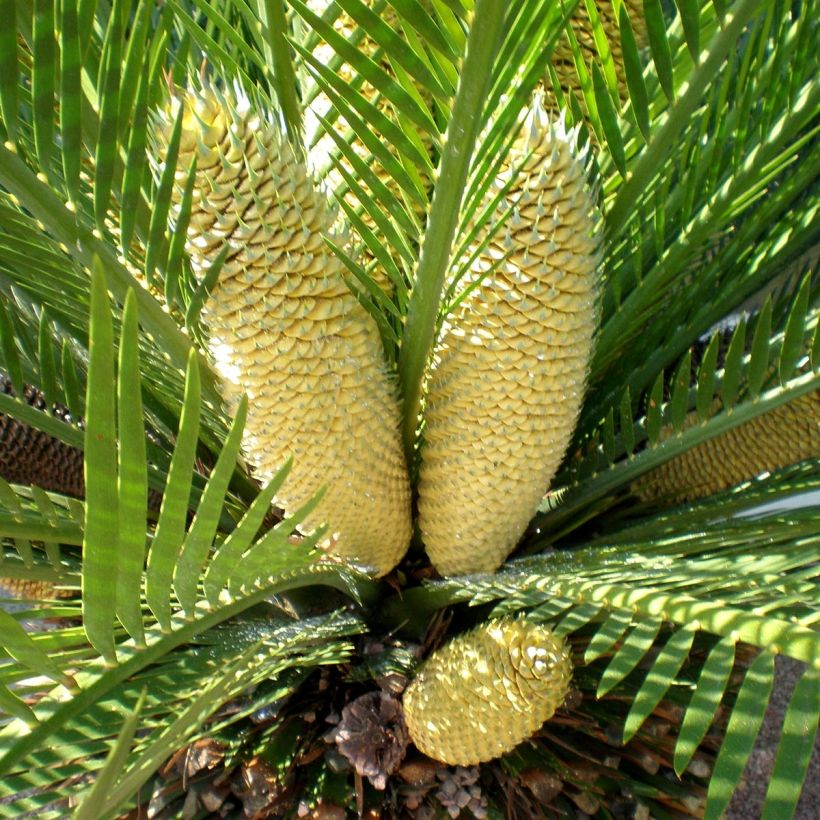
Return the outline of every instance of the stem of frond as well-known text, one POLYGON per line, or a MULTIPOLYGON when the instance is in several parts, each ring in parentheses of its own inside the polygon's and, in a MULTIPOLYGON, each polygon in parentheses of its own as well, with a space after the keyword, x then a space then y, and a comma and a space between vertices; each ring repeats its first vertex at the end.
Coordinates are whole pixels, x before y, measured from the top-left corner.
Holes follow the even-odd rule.
POLYGON ((275 89, 290 143, 300 155, 303 151, 301 108, 297 95, 297 83, 292 60, 291 51, 286 38, 287 21, 282 0, 258 0, 257 7, 261 22, 267 29, 267 40, 265 47, 268 68, 272 70, 272 83, 275 89))
POLYGON ((452 116, 448 125, 442 159, 438 169, 437 181, 408 310, 399 360, 399 377, 403 399, 403 438, 408 464, 412 465, 418 419, 421 402, 422 378, 434 336, 446 272, 448 267, 466 181, 496 55, 501 39, 506 4, 491 0, 478 0, 467 46, 467 50, 452 116))
MULTIPOLYGON (((164 312, 158 301, 146 290, 136 284, 132 276, 118 261, 112 245, 95 237, 92 231, 78 221, 47 184, 41 182, 18 155, 0 146, 0 183, 38 219, 80 264, 90 270, 95 254, 100 258, 108 280, 109 288, 119 303, 123 303, 129 290, 133 289, 139 308, 141 324, 164 350, 175 367, 184 368, 192 344, 170 316, 164 312)), ((215 377, 208 362, 200 355, 200 361, 205 379, 205 390, 208 401, 217 407, 221 406, 221 398, 216 388, 215 377)))
POLYGON ((692 114, 701 100, 705 89, 720 76, 719 68, 740 37, 746 25, 760 9, 759 0, 740 0, 726 17, 726 24, 716 35, 708 47, 706 57, 688 79, 682 94, 669 111, 667 118, 635 165, 629 178, 621 189, 607 218, 607 226, 610 236, 615 236, 628 220, 631 213, 643 200, 641 195, 662 166, 665 159, 674 149, 679 135, 689 123, 692 114))

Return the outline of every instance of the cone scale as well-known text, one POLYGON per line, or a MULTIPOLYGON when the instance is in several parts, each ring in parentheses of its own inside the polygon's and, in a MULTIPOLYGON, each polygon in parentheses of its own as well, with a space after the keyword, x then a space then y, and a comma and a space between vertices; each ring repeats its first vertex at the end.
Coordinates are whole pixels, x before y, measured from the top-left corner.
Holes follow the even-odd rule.
POLYGON ((586 154, 577 147, 577 132, 567 133, 561 122, 551 122, 538 102, 531 109, 501 173, 487 196, 492 199, 505 191, 492 226, 506 214, 506 223, 494 234, 460 285, 474 288, 447 319, 435 347, 426 387, 419 487, 419 524, 429 557, 442 575, 494 571, 515 547, 562 460, 580 409, 597 320, 600 221, 587 175, 586 154))
POLYGON ((68 597, 67 593, 58 589, 54 583, 48 581, 2 577, 0 581, 0 597, 10 597, 16 599, 37 601, 68 597))
POLYGON ((531 736, 562 704, 567 694, 572 673, 571 657, 563 640, 544 627, 521 620, 500 620, 487 623, 447 644, 428 659, 404 694, 403 703, 406 722, 412 741, 421 752, 434 759, 452 765, 470 766, 500 756, 531 736))
POLYGON ((230 410, 235 408, 244 392, 249 396, 249 411, 243 443, 244 453, 260 479, 269 480, 290 457, 294 466, 275 502, 291 514, 325 486, 324 498, 305 523, 306 530, 327 521, 330 535, 324 546, 383 575, 393 567, 405 552, 411 533, 409 483, 399 436, 399 413, 395 387, 387 373, 377 326, 345 285, 342 264, 325 243, 325 236, 342 243, 345 237, 333 236, 334 212, 276 126, 254 110, 247 99, 209 90, 181 92, 161 117, 161 139, 167 140, 180 105, 185 107, 175 194, 180 200, 192 157, 197 161, 193 203, 186 245, 195 273, 202 276, 226 243, 230 251, 202 315, 209 332, 209 353, 222 380, 222 394, 230 410))

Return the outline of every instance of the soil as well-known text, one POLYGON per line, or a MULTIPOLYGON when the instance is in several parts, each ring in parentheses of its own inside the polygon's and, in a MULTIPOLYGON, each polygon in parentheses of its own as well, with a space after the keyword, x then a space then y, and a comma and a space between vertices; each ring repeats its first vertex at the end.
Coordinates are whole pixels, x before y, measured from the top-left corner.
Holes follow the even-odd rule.
MULTIPOLYGON (((788 658, 778 657, 776 661, 775 681, 771 700, 753 751, 748 762, 741 782, 732 799, 726 816, 727 820, 757 820, 761 815, 769 779, 775 759, 780 731, 793 689, 805 668, 804 664, 788 658)), ((820 733, 818 736, 803 789, 793 820, 817 820, 820 801, 820 733)))

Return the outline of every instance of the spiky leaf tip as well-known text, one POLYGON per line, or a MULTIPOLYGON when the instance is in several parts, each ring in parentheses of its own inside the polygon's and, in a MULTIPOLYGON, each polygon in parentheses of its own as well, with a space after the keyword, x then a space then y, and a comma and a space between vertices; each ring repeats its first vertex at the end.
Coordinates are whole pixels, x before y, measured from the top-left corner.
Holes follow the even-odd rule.
POLYGON ((515 547, 563 458, 581 406, 597 320, 601 219, 588 181, 587 152, 578 148, 576 130, 567 132, 561 120, 552 121, 537 98, 488 196, 492 200, 503 193, 490 226, 506 218, 464 276, 461 287, 473 288, 444 323, 427 377, 419 490, 419 522, 427 552, 436 568, 445 575, 495 570, 515 547))
POLYGON ((411 534, 409 482, 399 436, 399 413, 395 386, 387 371, 377 326, 344 283, 342 262, 326 247, 326 236, 343 245, 345 237, 333 234, 335 213, 285 139, 274 116, 268 116, 243 95, 207 90, 180 92, 160 116, 158 152, 161 158, 180 106, 184 106, 175 195, 180 202, 192 159, 196 157, 196 175, 186 246, 195 272, 202 277, 226 244, 229 250, 202 316, 209 332, 209 352, 222 381, 222 395, 233 410, 246 392, 250 407, 243 442, 247 459, 261 479, 270 480, 289 457, 294 466, 275 503, 292 513, 326 487, 324 498, 304 524, 309 529, 327 521, 331 533, 324 546, 335 553, 354 560, 382 576, 404 555, 411 534))
POLYGON ((571 656, 565 642, 545 627, 520 619, 493 620, 453 640, 430 656, 405 692, 403 701, 406 723, 412 740, 418 749, 433 759, 452 765, 470 766, 500 756, 531 736, 562 704, 567 694, 572 674, 571 656))

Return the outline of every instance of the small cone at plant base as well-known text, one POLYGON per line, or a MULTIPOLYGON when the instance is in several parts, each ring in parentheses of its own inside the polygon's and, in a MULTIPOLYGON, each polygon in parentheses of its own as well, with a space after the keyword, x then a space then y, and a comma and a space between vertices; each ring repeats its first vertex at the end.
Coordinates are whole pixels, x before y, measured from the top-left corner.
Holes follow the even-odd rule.
POLYGON ((196 177, 187 246, 195 272, 202 275, 227 243, 228 254, 202 315, 210 335, 209 352, 222 379, 223 397, 232 409, 246 392, 250 407, 242 446, 259 479, 269 480, 290 456, 294 464, 276 502, 291 514, 326 487, 324 498, 305 523, 306 530, 327 521, 331 535, 325 546, 383 575, 404 555, 411 533, 409 481, 399 434, 399 411, 395 387, 388 376, 377 326, 344 283, 341 263, 324 242, 336 217, 276 125, 254 111, 246 98, 209 90, 183 92, 161 116, 161 141, 167 140, 179 106, 185 106, 175 196, 180 199, 192 158, 196 156, 196 177))
MULTIPOLYGON (((820 390, 795 399, 700 444, 633 482, 632 490, 643 502, 660 500, 672 503, 682 503, 694 500, 722 491, 765 472, 776 470, 805 459, 820 458, 820 390)), ((697 414, 691 414, 686 426, 699 424, 697 414)))
POLYGON ((571 658, 564 641, 545 627, 522 620, 507 619, 491 621, 452 641, 431 655, 405 692, 403 700, 405 719, 411 739, 419 750, 433 759, 452 765, 470 766, 500 756, 531 736, 562 704, 567 694, 572 674, 571 658))
POLYGON ((507 188, 492 224, 507 218, 472 264, 461 285, 475 287, 448 317, 439 336, 427 377, 419 481, 419 525, 431 563, 444 575, 494 571, 515 547, 562 460, 580 411, 597 318, 600 217, 587 180, 586 155, 577 149, 577 130, 567 134, 561 122, 551 122, 538 101, 532 108, 500 174, 489 194, 490 201, 507 188))

